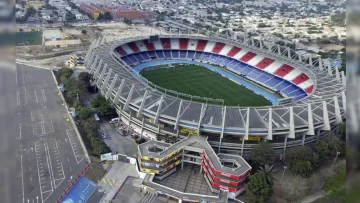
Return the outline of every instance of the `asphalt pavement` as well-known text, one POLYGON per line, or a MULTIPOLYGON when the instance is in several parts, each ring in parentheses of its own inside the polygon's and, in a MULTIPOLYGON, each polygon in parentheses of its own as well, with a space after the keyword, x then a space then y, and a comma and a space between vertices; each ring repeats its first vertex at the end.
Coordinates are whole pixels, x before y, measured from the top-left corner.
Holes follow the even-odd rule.
POLYGON ((104 139, 104 141, 110 148, 113 153, 124 154, 130 157, 136 158, 138 150, 137 151, 137 146, 134 139, 129 136, 123 136, 117 129, 112 127, 107 121, 103 121, 100 125, 100 126, 102 132, 109 133, 110 137, 111 138, 104 139))
POLYGON ((50 71, 46 70, 18 64, 16 67, 0 67, 0 152, 2 155, 0 159, 0 180, 1 184, 0 189, 1 202, 8 203, 18 202, 21 203, 32 203, 55 202, 69 185, 71 181, 87 164, 85 156, 71 123, 66 122, 67 112, 64 106, 50 71))

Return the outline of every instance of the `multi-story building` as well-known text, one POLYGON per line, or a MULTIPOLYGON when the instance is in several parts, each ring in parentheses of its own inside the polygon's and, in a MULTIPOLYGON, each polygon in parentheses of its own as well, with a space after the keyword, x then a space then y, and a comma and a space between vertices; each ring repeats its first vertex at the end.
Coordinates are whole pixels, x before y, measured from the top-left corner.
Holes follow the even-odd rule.
POLYGON ((204 177, 210 189, 215 193, 219 194, 221 190, 229 191, 229 196, 236 196, 244 190, 244 182, 248 176, 252 168, 241 156, 221 153, 217 154, 214 151, 207 141, 207 137, 194 135, 191 135, 187 137, 174 144, 173 144, 152 140, 139 145, 138 148, 140 156, 138 158, 140 171, 154 174, 154 180, 162 180, 176 172, 177 168, 183 168, 184 163, 196 164, 200 166, 200 173, 204 172, 204 177))

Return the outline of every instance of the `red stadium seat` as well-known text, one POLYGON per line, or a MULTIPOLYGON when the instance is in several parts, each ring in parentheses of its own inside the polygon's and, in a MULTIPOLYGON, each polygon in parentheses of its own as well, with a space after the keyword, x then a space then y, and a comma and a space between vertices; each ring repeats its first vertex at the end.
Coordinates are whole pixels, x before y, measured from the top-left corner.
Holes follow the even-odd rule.
POLYGON ((123 56, 126 56, 128 54, 122 49, 123 48, 119 46, 119 47, 116 48, 116 51, 123 56))
POLYGON ((229 52, 227 55, 227 56, 232 57, 236 55, 241 49, 238 47, 233 47, 229 52))
POLYGON ((225 45, 224 43, 217 42, 214 47, 212 51, 212 52, 217 53, 218 53, 222 50, 225 45))
POLYGON ((263 60, 259 62, 256 66, 257 67, 261 69, 264 69, 274 61, 273 59, 268 58, 264 58, 263 60))
POLYGON ((249 61, 257 55, 258 54, 256 54, 252 52, 249 52, 247 53, 242 57, 239 59, 244 62, 248 62, 249 61))
POLYGON ((292 80, 293 83, 298 84, 299 84, 309 79, 309 78, 305 73, 301 73, 301 74, 296 77, 296 78, 292 80))
POLYGON ((196 49, 198 51, 203 51, 207 43, 207 41, 205 40, 198 40, 198 43, 196 49))
POLYGON ((282 65, 279 69, 276 70, 274 74, 278 76, 282 77, 286 75, 294 69, 294 68, 286 64, 282 65))
POLYGON ((127 45, 132 49, 132 51, 136 53, 140 51, 135 42, 131 42, 127 45))
POLYGON ((170 39, 166 38, 162 38, 161 41, 161 43, 163 47, 163 49, 171 49, 171 46, 170 39))
POLYGON ((312 85, 309 87, 305 89, 307 90, 304 90, 308 93, 311 93, 313 90, 314 86, 312 85))
POLYGON ((187 50, 188 44, 188 39, 181 38, 180 41, 180 49, 185 50, 187 50))
POLYGON ((155 50, 154 44, 149 42, 148 40, 144 40, 143 42, 149 51, 151 51, 155 50))

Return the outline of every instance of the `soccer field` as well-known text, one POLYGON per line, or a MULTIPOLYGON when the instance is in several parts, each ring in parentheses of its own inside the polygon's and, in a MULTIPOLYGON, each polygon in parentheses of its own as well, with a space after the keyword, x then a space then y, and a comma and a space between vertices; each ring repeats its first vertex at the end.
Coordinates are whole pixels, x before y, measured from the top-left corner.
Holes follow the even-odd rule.
POLYGON ((259 106, 272 105, 266 98, 262 97, 230 80, 206 68, 195 65, 185 65, 183 66, 176 66, 176 68, 166 68, 147 71, 141 71, 140 74, 145 78, 155 84, 166 89, 173 90, 179 92, 196 96, 218 99, 223 99, 225 105, 232 106, 259 106))

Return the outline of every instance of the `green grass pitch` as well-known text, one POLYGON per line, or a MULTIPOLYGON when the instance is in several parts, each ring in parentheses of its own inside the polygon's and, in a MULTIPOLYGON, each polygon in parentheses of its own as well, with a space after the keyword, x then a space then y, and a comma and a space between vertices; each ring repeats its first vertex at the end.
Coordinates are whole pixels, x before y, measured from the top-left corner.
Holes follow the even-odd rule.
POLYGON ((34 31, 32 32, 17 32, 15 33, 16 45, 18 46, 41 45, 42 43, 42 32, 40 31, 34 31))
POLYGON ((260 96, 240 85, 204 67, 193 65, 175 65, 177 68, 165 68, 146 71, 141 71, 140 74, 145 78, 155 84, 166 89, 173 90, 179 92, 196 96, 218 99, 223 99, 225 105, 232 106, 261 106, 272 105, 265 97, 260 96))

